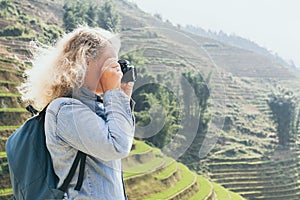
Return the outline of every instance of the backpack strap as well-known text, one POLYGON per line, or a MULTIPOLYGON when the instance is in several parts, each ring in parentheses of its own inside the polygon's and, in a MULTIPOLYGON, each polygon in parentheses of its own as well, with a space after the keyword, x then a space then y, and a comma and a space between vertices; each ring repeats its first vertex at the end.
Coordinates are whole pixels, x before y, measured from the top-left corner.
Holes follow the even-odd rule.
POLYGON ((37 118, 40 122, 44 123, 45 121, 46 112, 48 105, 47 106, 43 108, 43 110, 39 112, 37 118))
POLYGON ((75 190, 80 191, 83 181, 84 176, 84 172, 86 159, 86 154, 80 151, 79 151, 81 159, 80 163, 79 174, 76 186, 75 185, 75 190))
POLYGON ((39 111, 35 109, 32 105, 28 105, 27 107, 26 105, 26 110, 30 112, 32 116, 33 116, 39 113, 39 111))
POLYGON ((48 106, 48 105, 44 107, 42 111, 39 111, 36 109, 31 105, 27 105, 26 108, 27 111, 31 113, 32 116, 36 116, 37 114, 37 119, 43 122, 45 118, 46 110, 48 106))
POLYGON ((77 182, 75 189, 75 190, 79 191, 81 188, 83 182, 84 172, 85 165, 86 159, 86 154, 80 151, 78 151, 71 168, 68 174, 61 187, 59 187, 59 190, 66 192, 69 185, 74 175, 76 170, 79 163, 80 162, 79 174, 77 182))

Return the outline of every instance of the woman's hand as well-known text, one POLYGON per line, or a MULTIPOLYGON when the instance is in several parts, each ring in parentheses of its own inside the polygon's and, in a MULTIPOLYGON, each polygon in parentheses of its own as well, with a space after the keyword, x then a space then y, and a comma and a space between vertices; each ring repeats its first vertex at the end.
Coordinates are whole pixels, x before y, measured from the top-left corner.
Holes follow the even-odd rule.
POLYGON ((130 82, 126 83, 121 83, 121 88, 128 97, 131 98, 132 93, 134 84, 134 82, 130 82))
POLYGON ((120 88, 121 84, 121 79, 123 75, 120 66, 116 61, 111 61, 113 62, 108 63, 107 67, 104 68, 100 79, 100 83, 102 88, 103 93, 104 93, 109 90, 116 89, 120 88))

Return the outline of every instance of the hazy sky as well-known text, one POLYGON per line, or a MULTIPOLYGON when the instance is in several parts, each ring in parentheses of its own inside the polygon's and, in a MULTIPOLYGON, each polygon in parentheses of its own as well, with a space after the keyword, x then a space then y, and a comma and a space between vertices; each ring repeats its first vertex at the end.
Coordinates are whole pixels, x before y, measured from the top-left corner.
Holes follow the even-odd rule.
POLYGON ((221 30, 228 34, 235 34, 251 40, 264 47, 278 54, 283 58, 287 60, 293 60, 298 67, 300 67, 300 0, 130 0, 137 4, 141 9, 149 13, 155 14, 156 13, 161 14, 164 20, 169 19, 174 25, 179 24, 184 25, 189 24, 201 27, 206 30, 219 31, 221 30))

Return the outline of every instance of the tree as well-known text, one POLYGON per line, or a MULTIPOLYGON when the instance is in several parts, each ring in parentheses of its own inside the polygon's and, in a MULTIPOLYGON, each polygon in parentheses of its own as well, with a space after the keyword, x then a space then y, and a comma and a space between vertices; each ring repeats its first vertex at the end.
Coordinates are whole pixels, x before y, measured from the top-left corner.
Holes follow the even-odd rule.
POLYGON ((296 111, 297 106, 296 103, 296 98, 292 92, 290 91, 286 91, 283 89, 279 89, 279 92, 275 93, 272 93, 269 97, 268 104, 272 112, 272 118, 274 121, 276 125, 279 140, 279 144, 285 146, 288 144, 291 138, 291 134, 296 132, 298 122, 297 121, 298 114, 296 111))
POLYGON ((74 15, 72 11, 73 10, 68 9, 66 10, 65 10, 63 18, 63 25, 67 32, 71 31, 76 28, 76 20, 74 15))
POLYGON ((121 20, 120 16, 113 5, 112 3, 113 2, 107 1, 100 7, 100 11, 98 15, 98 25, 103 28, 114 32, 118 32, 120 29, 120 24, 121 20))
POLYGON ((77 18, 76 12, 75 8, 73 4, 71 4, 66 3, 63 7, 64 11, 63 20, 63 27, 67 30, 65 31, 69 32, 76 28, 79 20, 77 18))
POLYGON ((0 8, 2 9, 6 9, 8 7, 9 3, 9 1, 7 0, 2 0, 0 3, 0 8))
MULTIPOLYGON (((180 121, 179 114, 180 108, 175 95, 172 91, 170 91, 165 87, 161 85, 156 85, 156 88, 153 84, 151 87, 155 87, 156 91, 153 93, 149 93, 146 97, 146 99, 149 103, 149 105, 158 105, 162 106, 165 112, 166 113, 161 113, 162 111, 161 110, 153 111, 159 113, 153 120, 157 120, 157 124, 164 122, 162 129, 156 134, 153 136, 149 138, 147 138, 147 141, 150 142, 159 148, 163 148, 165 145, 169 143, 180 127, 180 121)), ((159 107, 155 109, 160 109, 159 107)))
MULTIPOLYGON (((191 121, 198 121, 198 127, 197 132, 194 139, 193 139, 192 143, 189 147, 179 159, 182 162, 186 165, 195 170, 198 170, 199 167, 198 162, 200 160, 199 153, 207 132, 208 124, 210 120, 208 116, 208 99, 210 95, 209 92, 206 81, 204 79, 200 74, 193 74, 190 72, 186 72, 188 73, 183 73, 183 78, 187 80, 193 89, 198 100, 199 105, 192 106, 192 103, 189 98, 184 98, 185 100, 184 104, 187 111, 188 115, 190 115, 191 121)), ((190 96, 190 94, 186 93, 186 90, 183 90, 183 96, 190 96)), ((186 125, 189 126, 189 124, 186 125)))
POLYGON ((99 8, 97 6, 93 5, 89 5, 89 8, 87 12, 87 18, 86 20, 88 25, 92 27, 98 26, 97 25, 97 13, 99 10, 99 8))
POLYGON ((78 25, 82 25, 86 24, 92 27, 100 26, 100 27, 110 31, 117 32, 120 28, 120 16, 115 9, 111 2, 106 2, 100 7, 92 3, 88 3, 84 1, 78 1, 71 3, 67 3, 63 5, 64 12, 63 21, 63 25, 67 32, 69 32, 76 28, 78 25))
POLYGON ((157 13, 156 14, 155 12, 154 17, 162 21, 163 19, 161 14, 157 13))

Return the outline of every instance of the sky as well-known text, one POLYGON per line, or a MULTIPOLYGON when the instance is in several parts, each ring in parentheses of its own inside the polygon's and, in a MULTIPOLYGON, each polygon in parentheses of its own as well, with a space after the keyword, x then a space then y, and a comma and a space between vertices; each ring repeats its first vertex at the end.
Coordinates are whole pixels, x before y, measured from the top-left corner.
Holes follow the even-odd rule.
POLYGON ((228 34, 234 34, 250 40, 267 49, 277 54, 284 59, 288 61, 292 60, 300 68, 300 0, 130 0, 138 5, 143 11, 153 14, 160 14, 165 21, 167 19, 175 25, 179 24, 184 26, 189 24, 200 27, 206 30, 217 31, 222 31, 228 34))

